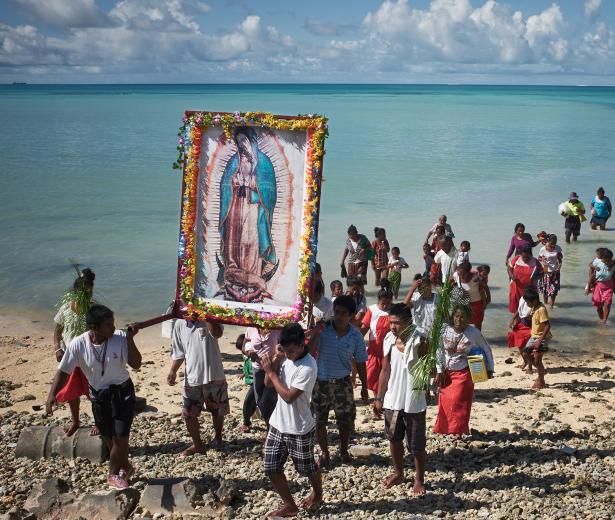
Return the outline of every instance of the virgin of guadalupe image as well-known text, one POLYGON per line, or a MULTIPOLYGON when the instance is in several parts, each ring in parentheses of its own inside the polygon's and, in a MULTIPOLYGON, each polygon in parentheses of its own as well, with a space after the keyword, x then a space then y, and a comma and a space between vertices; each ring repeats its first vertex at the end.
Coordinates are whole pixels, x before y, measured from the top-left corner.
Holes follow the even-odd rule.
POLYGON ((220 205, 219 228, 221 240, 220 257, 216 254, 217 263, 220 269, 218 279, 221 294, 227 299, 247 303, 257 303, 272 297, 267 291, 267 282, 271 280, 279 265, 271 234, 273 215, 276 203, 277 191, 275 172, 272 162, 259 148, 256 131, 249 127, 240 127, 235 130, 233 138, 237 151, 226 164, 220 184, 220 205))

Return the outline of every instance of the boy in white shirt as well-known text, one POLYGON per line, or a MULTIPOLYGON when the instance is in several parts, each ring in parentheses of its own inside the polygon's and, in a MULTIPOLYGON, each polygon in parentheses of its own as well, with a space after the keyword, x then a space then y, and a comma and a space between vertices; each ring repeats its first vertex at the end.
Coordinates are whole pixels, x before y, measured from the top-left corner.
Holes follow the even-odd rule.
POLYGON ((413 495, 425 494, 424 479, 426 456, 426 399, 424 390, 416 389, 416 385, 410 372, 410 367, 417 362, 420 356, 424 354, 420 335, 411 329, 412 317, 410 310, 404 303, 393 305, 389 311, 389 325, 390 331, 384 339, 383 351, 384 357, 378 387, 378 393, 373 403, 374 410, 379 414, 384 408, 385 424, 385 435, 389 441, 394 471, 383 483, 385 489, 404 482, 404 470, 403 466, 404 452, 403 442, 405 437, 409 449, 414 454, 415 472, 413 495))
POLYGON ((75 368, 79 367, 88 380, 94 420, 100 434, 110 449, 108 484, 112 489, 125 489, 129 487, 127 480, 133 471, 128 459, 129 435, 134 415, 135 397, 134 386, 126 367, 127 364, 135 370, 141 367, 141 355, 132 339, 138 329, 136 324, 131 324, 126 332, 115 329, 113 311, 102 305, 92 305, 86 315, 86 323, 89 330, 73 339, 69 344, 60 362, 46 402, 46 413, 51 416, 58 391, 62 388, 75 368))
POLYGON ((309 354, 303 329, 298 323, 292 323, 285 326, 282 330, 279 339, 281 350, 272 361, 267 354, 262 358, 261 363, 266 375, 266 384, 273 387, 279 395, 275 409, 269 420, 270 426, 264 448, 264 469, 274 488, 284 503, 278 510, 270 512, 267 517, 279 517, 293 516, 298 513, 298 508, 291 493, 283 468, 289 454, 299 475, 307 476, 312 486, 312 492, 302 501, 301 506, 308 509, 318 509, 322 503, 322 484, 320 472, 314 459, 315 423, 310 407, 311 396, 316 381, 317 367, 315 359, 309 354))
POLYGON ((178 370, 185 361, 184 394, 182 413, 188 431, 194 443, 181 453, 182 457, 190 456, 204 451, 204 447, 200 434, 199 416, 203 408, 211 413, 215 435, 214 446, 220 448, 223 442, 222 437, 224 418, 230 412, 227 386, 218 341, 223 332, 223 327, 219 324, 211 322, 200 322, 182 319, 177 321, 173 329, 172 348, 172 365, 166 381, 170 386, 175 385, 178 370))

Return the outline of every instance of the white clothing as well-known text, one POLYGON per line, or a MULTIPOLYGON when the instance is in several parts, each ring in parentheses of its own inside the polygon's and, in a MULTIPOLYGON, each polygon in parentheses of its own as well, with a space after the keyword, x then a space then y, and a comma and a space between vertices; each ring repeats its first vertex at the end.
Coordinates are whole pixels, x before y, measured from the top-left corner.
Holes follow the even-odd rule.
POLYGON ((401 273, 404 267, 400 267, 407 265, 407 263, 404 258, 400 256, 396 259, 395 260, 392 256, 390 257, 389 258, 389 265, 391 270, 395 272, 401 273))
MULTIPOLYGON (((257 327, 250 327, 246 329, 245 336, 246 343, 244 349, 247 352, 253 351, 257 354, 259 359, 263 358, 267 353, 271 360, 275 356, 280 335, 280 330, 262 330, 262 334, 257 327)), ((253 360, 252 365, 254 371, 262 369, 258 361, 253 360)))
MULTIPOLYGON (((356 252, 359 246, 359 245, 358 241, 353 241, 353 240, 349 238, 349 240, 352 246, 353 250, 353 252, 356 252)), ((355 259, 354 262, 352 262, 357 264, 363 262, 361 261, 364 261, 359 258, 355 259)))
POLYGON ((185 359, 184 375, 184 386, 194 387, 208 384, 214 381, 225 381, 225 376, 218 341, 209 331, 206 323, 181 319, 176 322, 173 332, 171 356, 172 360, 185 359))
POLYGON ((426 337, 430 334, 433 325, 435 309, 437 307, 439 299, 439 295, 435 293, 432 293, 432 299, 428 300, 424 299, 417 290, 412 296, 411 302, 412 304, 412 308, 413 322, 418 332, 421 336, 426 337))
POLYGON ((318 301, 314 303, 312 312, 315 319, 320 320, 328 321, 334 318, 333 304, 332 300, 323 295, 318 301))
POLYGON ((528 318, 532 313, 532 307, 527 304, 523 297, 521 297, 519 301, 518 308, 518 312, 520 320, 521 319, 528 318))
POLYGON ((539 251, 538 258, 542 264, 545 272, 554 272, 560 269, 560 262, 558 256, 562 254, 562 248, 556 244, 553 251, 548 251, 544 245, 539 251))
POLYGON ((288 403, 278 395, 277 403, 269 421, 270 425, 274 427, 282 433, 297 435, 302 435, 308 433, 314 429, 315 423, 310 407, 311 396, 317 375, 317 362, 309 353, 295 361, 286 358, 280 367, 279 374, 281 382, 288 388, 294 388, 303 391, 292 403, 288 403))
POLYGON ((458 266, 464 263, 465 262, 470 262, 469 252, 467 250, 466 252, 462 251, 458 251, 456 257, 456 265, 458 266))
POLYGON ((377 304, 373 304, 369 306, 369 310, 371 317, 369 327, 370 334, 369 335, 369 341, 376 341, 377 331, 378 322, 381 317, 385 317, 389 315, 388 311, 380 309, 377 304))
POLYGON ((75 338, 69 343, 58 367, 63 372, 70 375, 76 367, 80 367, 91 387, 98 391, 105 389, 112 385, 118 385, 125 382, 130 377, 126 366, 128 358, 128 345, 125 332, 117 329, 110 338, 99 345, 93 343, 90 336, 90 330, 75 338))
POLYGON ((451 325, 446 325, 443 329, 440 340, 440 344, 437 352, 436 361, 437 372, 442 373, 446 369, 456 371, 464 369, 468 366, 467 357, 468 352, 475 346, 481 347, 485 355, 485 363, 488 371, 492 372, 494 368, 494 362, 492 352, 490 347, 480 330, 473 325, 468 325, 466 329, 461 333, 457 333, 451 325))
POLYGON ((454 258, 455 258, 456 251, 453 247, 448 255, 444 250, 440 250, 436 253, 434 258, 434 262, 441 265, 442 283, 446 283, 447 277, 451 275, 453 271, 452 267, 450 273, 448 268, 450 268, 454 258))
POLYGON ((383 354, 386 358, 390 354, 391 369, 387 389, 383 401, 383 408, 390 410, 402 410, 407 413, 418 413, 426 410, 425 390, 415 389, 414 379, 408 370, 419 360, 418 349, 421 335, 413 333, 405 345, 404 353, 400 352, 396 345, 397 337, 390 331, 383 341, 383 354))

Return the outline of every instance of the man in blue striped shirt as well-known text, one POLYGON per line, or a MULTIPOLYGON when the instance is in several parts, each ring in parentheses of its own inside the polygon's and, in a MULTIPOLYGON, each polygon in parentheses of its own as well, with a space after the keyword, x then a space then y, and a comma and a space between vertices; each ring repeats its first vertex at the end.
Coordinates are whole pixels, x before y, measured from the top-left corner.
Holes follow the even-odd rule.
POLYGON ((327 466, 330 462, 330 456, 327 435, 327 426, 330 409, 333 408, 338 426, 340 441, 340 454, 343 462, 350 462, 352 458, 348 451, 350 434, 354 427, 356 409, 351 378, 353 359, 356 364, 358 374, 362 385, 361 396, 366 403, 368 398, 366 367, 367 353, 364 339, 359 330, 350 323, 356 312, 356 302, 349 296, 338 296, 334 303, 334 321, 321 325, 315 330, 310 342, 310 349, 313 356, 317 358, 317 378, 312 397, 312 406, 316 427, 316 436, 322 452, 319 462, 320 467, 327 466))

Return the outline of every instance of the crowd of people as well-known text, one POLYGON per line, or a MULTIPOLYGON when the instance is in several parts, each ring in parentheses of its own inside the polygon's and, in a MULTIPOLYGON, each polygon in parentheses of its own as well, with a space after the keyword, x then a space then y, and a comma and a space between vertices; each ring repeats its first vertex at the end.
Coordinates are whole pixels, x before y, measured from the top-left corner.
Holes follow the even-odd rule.
MULTIPOLYGON (((438 414, 432 430, 439 435, 468 435, 474 388, 473 375, 469 368, 469 358, 478 353, 488 378, 495 372, 492 351, 481 330, 491 298, 488 265, 473 267, 470 260, 471 244, 467 239, 454 246, 455 235, 444 214, 428 232, 423 247, 424 270, 414 275, 409 290, 398 300, 403 273, 409 266, 396 246, 390 248, 385 229, 376 227, 373 242, 350 225, 341 260, 340 279, 331 280, 327 297, 322 271, 318 265, 313 279, 311 317, 303 323, 290 323, 279 331, 250 327, 237 338, 236 346, 244 356, 243 377, 246 384, 241 432, 250 432, 256 411, 266 426, 264 440, 264 471, 283 503, 271 516, 295 516, 298 510, 283 470, 289 455, 298 473, 307 477, 312 489, 300 506, 309 509, 319 508, 323 499, 321 472, 332 464, 328 432, 330 411, 334 413, 339 439, 339 459, 342 464, 351 463, 350 440, 355 431, 356 407, 354 392, 358 384, 362 402, 370 402, 374 420, 383 420, 384 435, 389 442, 393 471, 382 484, 387 488, 404 482, 404 440, 414 459, 413 494, 425 493, 427 395, 433 393, 438 395, 438 414), (431 349, 435 349, 436 360, 429 387, 421 387, 414 368, 431 349), (364 292, 370 263, 378 289, 376 302, 368 306, 364 292), (434 325, 446 292, 449 301, 444 325, 434 334, 434 325), (315 443, 321 450, 315 459, 315 443)), ((131 324, 126 331, 116 330, 112 310, 93 301, 94 273, 86 268, 79 275, 55 317, 55 355, 59 365, 47 399, 46 412, 51 415, 57 402, 69 402, 72 420, 65 431, 70 437, 79 426, 79 399, 83 394, 91 400, 95 425, 91 434, 101 435, 110 448, 108 486, 125 489, 134 470, 128 458, 128 441, 134 413, 135 391, 126 366, 138 369, 142 359, 134 340, 139 325, 131 324)), ((509 280, 509 346, 519 349, 523 369, 530 373, 536 368, 535 389, 544 388, 546 371, 542 359, 552 334, 547 306, 554 308, 559 290, 563 253, 554 234, 539 232, 535 238, 518 222, 505 258, 509 280), (540 245, 537 257, 532 253, 540 245)), ((212 417, 215 447, 223 444, 224 417, 230 413, 227 384, 218 342, 223 333, 222 324, 186 319, 177 320, 173 330, 168 385, 177 385, 178 371, 183 364, 183 418, 192 442, 180 455, 190 457, 205 450, 198 417, 205 409, 212 417)), ((607 322, 612 301, 615 264, 611 250, 600 247, 589 266, 587 287, 601 323, 607 322)), ((586 209, 572 192, 562 211, 567 242, 578 240, 586 209)), ((591 227, 604 230, 613 208, 601 187, 591 203, 591 227)))

